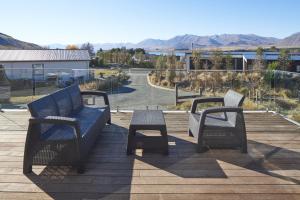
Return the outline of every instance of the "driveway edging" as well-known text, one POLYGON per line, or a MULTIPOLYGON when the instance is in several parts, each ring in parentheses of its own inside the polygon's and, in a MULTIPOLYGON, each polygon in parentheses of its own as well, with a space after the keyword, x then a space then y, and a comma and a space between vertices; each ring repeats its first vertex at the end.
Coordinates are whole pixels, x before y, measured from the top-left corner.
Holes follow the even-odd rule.
POLYGON ((158 89, 170 91, 174 92, 176 90, 174 89, 166 88, 164 87, 155 85, 151 83, 149 73, 147 75, 147 81, 150 86, 158 89))

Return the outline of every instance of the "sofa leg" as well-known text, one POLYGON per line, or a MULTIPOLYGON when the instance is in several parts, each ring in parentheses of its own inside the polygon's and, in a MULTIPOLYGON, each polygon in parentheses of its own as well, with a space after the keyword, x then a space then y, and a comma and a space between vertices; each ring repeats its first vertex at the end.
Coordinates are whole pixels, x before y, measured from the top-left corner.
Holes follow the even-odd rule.
POLYGON ((189 136, 192 137, 193 137, 193 135, 190 129, 188 129, 189 136))
POLYGON ((111 125, 111 117, 107 122, 107 124, 111 125))
POLYGON ((79 174, 83 174, 85 170, 84 166, 83 165, 79 165, 77 168, 77 173, 79 174))
POLYGON ((241 149, 241 153, 247 153, 248 152, 247 149, 247 144, 246 146, 242 146, 241 149))
POLYGON ((23 174, 27 174, 32 172, 32 165, 30 165, 24 164, 23 169, 23 174))
POLYGON ((197 153, 203 153, 209 150, 210 149, 206 146, 200 145, 198 143, 197 148, 197 153))

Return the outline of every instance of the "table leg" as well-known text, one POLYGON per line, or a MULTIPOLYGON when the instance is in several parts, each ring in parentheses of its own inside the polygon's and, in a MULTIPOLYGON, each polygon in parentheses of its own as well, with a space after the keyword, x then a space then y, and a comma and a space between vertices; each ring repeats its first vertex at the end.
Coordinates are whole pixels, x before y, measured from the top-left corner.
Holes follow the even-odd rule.
POLYGON ((128 136, 127 149, 127 155, 129 155, 133 154, 134 146, 135 146, 134 143, 134 137, 136 133, 136 130, 132 128, 129 128, 128 136))
POLYGON ((169 154, 168 147, 168 139, 167 130, 168 129, 164 128, 160 130, 164 145, 163 150, 164 154, 167 155, 169 154))

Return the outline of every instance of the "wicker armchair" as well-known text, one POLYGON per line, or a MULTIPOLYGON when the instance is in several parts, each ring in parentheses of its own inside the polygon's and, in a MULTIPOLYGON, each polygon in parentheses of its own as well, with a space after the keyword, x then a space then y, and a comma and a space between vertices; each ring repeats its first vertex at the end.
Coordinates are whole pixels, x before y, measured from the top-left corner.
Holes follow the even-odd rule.
POLYGON ((219 97, 207 98, 203 98, 195 99, 193 102, 190 115, 189 116, 189 127, 188 131, 190 136, 194 136, 198 140, 197 151, 199 152, 203 152, 210 148, 240 148, 242 153, 247 153, 247 142, 246 131, 243 113, 242 105, 245 97, 242 95, 230 89, 223 98, 219 97), (197 105, 201 103, 208 103, 211 102, 218 102, 224 105, 220 107, 214 107, 206 109, 201 112, 196 112, 197 105))

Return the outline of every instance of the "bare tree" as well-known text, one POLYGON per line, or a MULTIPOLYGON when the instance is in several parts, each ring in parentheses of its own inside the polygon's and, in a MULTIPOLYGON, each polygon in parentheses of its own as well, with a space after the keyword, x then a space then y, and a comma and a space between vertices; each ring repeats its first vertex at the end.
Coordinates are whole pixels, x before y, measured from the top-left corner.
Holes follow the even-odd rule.
POLYGON ((286 49, 281 49, 280 52, 278 60, 279 64, 279 66, 280 70, 287 71, 288 67, 289 69, 290 63, 290 55, 288 50, 286 49))
POLYGON ((88 50, 88 51, 90 55, 90 56, 94 56, 95 55, 94 48, 94 47, 91 43, 87 42, 87 43, 82 44, 80 48, 80 49, 84 50, 88 50))
POLYGON ((222 69, 223 61, 223 55, 222 51, 218 50, 216 51, 214 51, 210 59, 213 65, 212 68, 216 70, 218 70, 222 69))
POLYGON ((193 51, 192 54, 192 60, 195 67, 195 71, 196 70, 202 69, 202 62, 201 60, 202 56, 200 51, 193 51))
POLYGON ((260 70, 258 71, 265 69, 265 65, 263 56, 264 52, 264 49, 262 47, 258 47, 256 51, 256 58, 254 62, 253 69, 254 70, 260 70))
POLYGON ((232 63, 233 60, 231 55, 229 54, 228 53, 225 57, 225 66, 227 70, 232 70, 233 68, 233 61, 232 63))

